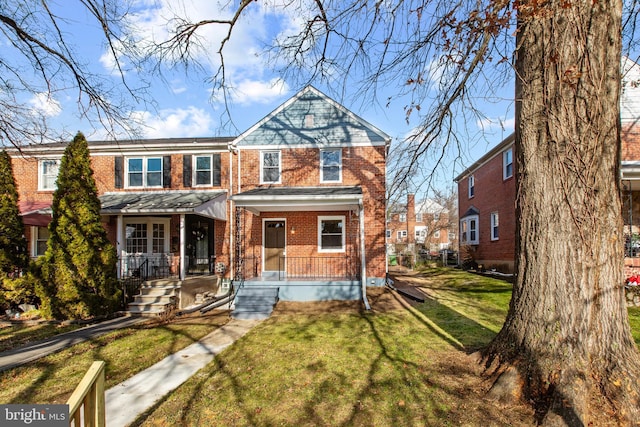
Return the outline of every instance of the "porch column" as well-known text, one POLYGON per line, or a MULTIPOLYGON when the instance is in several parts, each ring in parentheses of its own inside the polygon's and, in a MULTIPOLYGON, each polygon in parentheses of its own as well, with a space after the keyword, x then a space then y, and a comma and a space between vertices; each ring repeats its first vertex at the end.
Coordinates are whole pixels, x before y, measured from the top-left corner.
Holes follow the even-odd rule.
POLYGON ((116 248, 118 260, 118 264, 117 275, 118 279, 124 278, 125 258, 125 233, 122 214, 117 216, 116 231, 116 248))
POLYGON ((186 235, 185 218, 185 214, 181 214, 179 223, 180 255, 180 269, 179 276, 180 280, 184 280, 186 276, 186 265, 185 261, 186 251, 186 235))
POLYGON ((363 301, 367 310, 371 310, 367 297, 366 292, 367 280, 366 259, 365 230, 365 211, 363 207, 363 203, 361 200, 359 203, 360 235, 360 241, 361 263, 361 277, 362 295, 363 301))

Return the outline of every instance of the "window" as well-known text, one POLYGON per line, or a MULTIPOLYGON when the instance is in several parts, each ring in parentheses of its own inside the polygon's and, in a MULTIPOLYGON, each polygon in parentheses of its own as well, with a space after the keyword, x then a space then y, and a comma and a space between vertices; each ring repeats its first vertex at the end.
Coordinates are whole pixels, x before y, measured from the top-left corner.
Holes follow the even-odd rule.
POLYGON ((436 220, 436 222, 440 220, 440 213, 434 213, 434 214, 433 218, 435 222, 436 220))
POLYGON ((439 239, 440 237, 440 230, 436 230, 435 232, 434 230, 434 238, 439 239))
POLYGON ((478 220, 478 216, 474 216, 464 217, 460 222, 460 244, 479 244, 477 229, 478 220))
POLYGON ((399 214, 399 222, 407 222, 407 217, 406 213, 403 213, 399 214))
POLYGON ((397 232, 397 239, 400 240, 401 240, 407 237, 407 232, 406 230, 402 230, 397 232))
POLYGON ((391 238, 391 232, 392 234, 391 230, 387 229, 386 232, 386 237, 387 239, 391 238))
POLYGON ((475 189, 475 180, 473 175, 470 175, 468 178, 468 198, 470 198, 474 197, 475 189))
POLYGON ((195 161, 195 186, 210 186, 212 179, 212 165, 211 156, 196 156, 195 161))
POLYGON ((127 169, 128 187, 163 187, 163 159, 160 157, 143 158, 128 158, 126 163, 127 169))
POLYGON ((49 238, 49 232, 48 227, 36 227, 31 227, 32 233, 32 256, 37 257, 43 256, 45 254, 47 247, 47 242, 49 238))
POLYGON ((59 170, 60 162, 59 160, 49 159, 41 160, 39 164, 39 180, 38 184, 39 190, 56 190, 56 182, 59 170))
POLYGON ((267 151, 265 152, 261 152, 261 183, 280 183, 281 177, 281 166, 280 151, 267 151))
POLYGON ((498 240, 499 238, 499 217, 498 212, 493 212, 490 217, 491 223, 491 240, 498 240))
POLYGON ((345 216, 330 216, 328 217, 319 217, 319 252, 345 252, 345 232, 344 228, 345 220, 345 216))
POLYGON ((341 174, 342 168, 341 150, 324 150, 320 151, 321 182, 341 182, 342 178, 341 174))
POLYGON ((125 239, 126 237, 125 249, 128 254, 142 254, 146 253, 161 254, 169 252, 169 243, 167 230, 169 229, 169 222, 161 220, 156 219, 148 221, 142 221, 135 223, 127 223, 125 226, 125 239))
POLYGON ((511 148, 503 152, 503 179, 507 179, 513 176, 513 149, 511 148))
POLYGON ((416 213, 416 222, 422 222, 423 220, 423 214, 421 213, 416 213))

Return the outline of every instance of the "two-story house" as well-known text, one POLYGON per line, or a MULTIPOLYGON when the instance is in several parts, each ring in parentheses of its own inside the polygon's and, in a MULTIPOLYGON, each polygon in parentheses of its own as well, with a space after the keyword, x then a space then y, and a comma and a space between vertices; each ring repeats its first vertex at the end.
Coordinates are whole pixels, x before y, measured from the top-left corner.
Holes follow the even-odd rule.
MULTIPOLYGON (((144 271, 154 277, 171 276, 181 280, 190 275, 214 273, 216 263, 224 265, 227 277, 244 280, 269 278, 279 281, 280 299, 356 299, 366 294, 366 285, 383 285, 385 278, 385 186, 386 158, 390 137, 309 85, 240 136, 215 138, 176 138, 145 140, 89 141, 89 149, 102 209, 103 223, 119 255, 119 276, 123 278, 144 271)), ((11 154, 31 255, 38 258, 46 249, 51 202, 61 157, 66 144, 29 145, 11 154)))
MULTIPOLYGON (((459 235, 461 257, 465 256, 487 269, 494 268, 500 272, 512 273, 514 268, 516 220, 515 213, 516 187, 515 176, 517 169, 514 152, 514 134, 511 134, 456 177, 455 180, 458 186, 458 203, 460 215, 459 235)), ((621 182, 625 236, 619 240, 625 242, 625 264, 628 276, 640 272, 640 198, 640 128, 637 123, 640 113, 640 66, 624 57, 622 64, 623 77, 623 89, 620 102, 621 114, 621 182)))
POLYGON ((455 224, 451 223, 452 213, 446 208, 434 200, 428 198, 416 203, 414 194, 408 194, 406 204, 396 204, 390 207, 387 218, 387 225, 386 234, 389 253, 400 253, 404 250, 411 252, 418 250, 436 255, 441 249, 450 249, 457 239, 457 234, 455 230, 455 224))

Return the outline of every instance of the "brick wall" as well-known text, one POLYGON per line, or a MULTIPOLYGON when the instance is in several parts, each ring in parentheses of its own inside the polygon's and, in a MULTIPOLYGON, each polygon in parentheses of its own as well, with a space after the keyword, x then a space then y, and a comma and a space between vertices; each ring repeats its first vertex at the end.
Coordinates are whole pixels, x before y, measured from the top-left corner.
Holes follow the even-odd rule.
POLYGON ((473 172, 475 183, 475 189, 473 198, 468 198, 468 178, 462 179, 458 185, 459 212, 462 217, 473 205, 479 212, 479 221, 478 225, 479 243, 476 247, 475 254, 476 261, 488 268, 495 266, 500 268, 506 266, 508 270, 512 270, 515 254, 515 198, 516 194, 515 179, 515 171, 516 165, 514 160, 514 176, 505 180, 503 178, 503 168, 502 151, 473 172), (499 240, 491 241, 491 224, 490 215, 493 211, 499 213, 499 240))
MULTIPOLYGON (((385 237, 385 209, 386 205, 385 182, 386 167, 385 158, 385 147, 351 147, 342 149, 342 183, 320 183, 320 150, 298 148, 281 150, 281 184, 270 184, 269 187, 336 186, 358 186, 362 187, 365 221, 365 230, 367 273, 368 277, 384 277, 386 272, 385 237)), ((359 234, 359 220, 353 215, 346 212, 317 212, 313 213, 303 212, 283 212, 278 214, 264 213, 260 216, 249 219, 252 229, 248 237, 251 241, 250 251, 258 251, 257 247, 262 245, 262 218, 275 217, 286 218, 288 231, 292 225, 296 225, 296 235, 287 234, 287 254, 291 256, 317 254, 317 223, 319 215, 345 215, 350 233, 359 234), (306 244, 295 244, 291 242, 306 242, 306 244)), ((243 149, 240 153, 242 185, 241 191, 246 191, 260 186, 260 150, 243 149)), ((350 242, 348 246, 356 243, 350 242)))

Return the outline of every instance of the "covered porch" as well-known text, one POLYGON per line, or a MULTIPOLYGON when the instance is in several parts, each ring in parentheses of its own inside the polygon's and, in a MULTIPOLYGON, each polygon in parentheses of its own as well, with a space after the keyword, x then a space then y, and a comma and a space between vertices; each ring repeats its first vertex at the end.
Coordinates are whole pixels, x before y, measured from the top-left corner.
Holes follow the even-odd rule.
POLYGON ((227 196, 226 191, 148 191, 146 192, 122 192, 106 193, 100 197, 101 205, 101 214, 107 218, 107 229, 116 247, 119 261, 118 270, 118 278, 123 279, 131 277, 144 279, 173 277, 182 281, 189 275, 214 273, 217 254, 216 247, 221 239, 216 230, 223 234, 224 226, 220 221, 227 222, 226 200, 227 196))
POLYGON ((234 278, 249 286, 279 286, 281 299, 301 301, 360 298, 366 262, 364 246, 364 212, 362 208, 362 190, 358 187, 339 187, 293 188, 282 187, 278 188, 257 188, 231 197, 236 209, 235 232, 235 253, 234 278))

